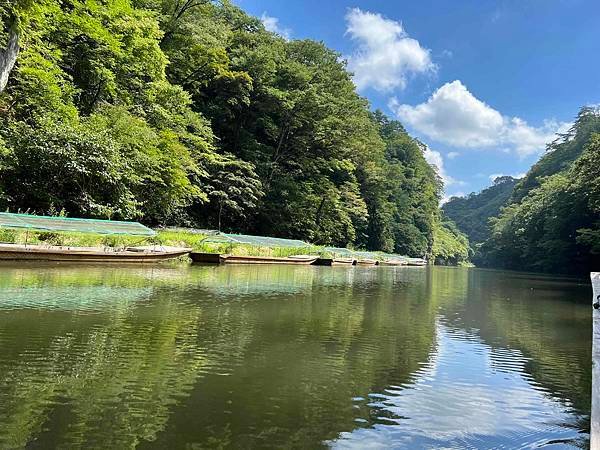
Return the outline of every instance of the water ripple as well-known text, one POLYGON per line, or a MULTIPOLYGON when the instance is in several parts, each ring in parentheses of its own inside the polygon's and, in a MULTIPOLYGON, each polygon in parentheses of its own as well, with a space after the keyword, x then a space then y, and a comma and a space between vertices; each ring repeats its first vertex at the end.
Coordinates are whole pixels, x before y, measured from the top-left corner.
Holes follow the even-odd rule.
POLYGON ((448 327, 441 320, 437 326, 437 348, 429 364, 415 373, 410 383, 390 386, 382 391, 369 393, 368 398, 372 400, 366 404, 375 418, 373 426, 341 434, 339 438, 328 443, 335 448, 532 448, 547 446, 568 446, 577 447, 587 438, 579 428, 578 421, 585 420, 583 416, 574 415, 569 406, 548 395, 548 389, 535 382, 525 369, 529 359, 516 349, 493 348, 482 342, 479 336, 448 327))

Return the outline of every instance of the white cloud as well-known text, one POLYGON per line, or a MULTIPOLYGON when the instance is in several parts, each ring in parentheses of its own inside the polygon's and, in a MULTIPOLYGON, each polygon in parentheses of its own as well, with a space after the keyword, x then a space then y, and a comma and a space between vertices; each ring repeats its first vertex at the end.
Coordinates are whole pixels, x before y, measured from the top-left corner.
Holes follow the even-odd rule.
POLYGON ((508 118, 477 98, 458 80, 445 84, 433 93, 426 102, 414 106, 401 104, 395 99, 391 100, 389 106, 405 123, 434 140, 457 147, 482 148, 496 148, 515 152, 522 157, 541 152, 549 142, 555 138, 555 133, 567 130, 570 124, 553 121, 545 121, 541 127, 532 127, 518 117, 508 118))
POLYGON ((435 71, 436 66, 432 62, 429 49, 423 48, 418 41, 408 36, 401 23, 384 17, 380 14, 364 11, 358 8, 354 8, 349 10, 346 16, 347 28, 347 34, 358 43, 357 49, 348 58, 349 69, 354 73, 354 80, 358 89, 370 87, 380 91, 389 91, 396 88, 405 88, 409 75, 435 71))
POLYGON ((452 151, 447 154, 448 159, 454 159, 459 156, 460 156, 460 153, 458 152, 452 151))
POLYGON ((291 30, 287 28, 280 27, 279 19, 275 17, 269 16, 264 12, 261 17, 261 20, 266 30, 277 34, 286 39, 290 39, 291 34, 291 30))
POLYGON ((446 187, 454 185, 463 186, 467 184, 463 181, 457 180, 449 175, 447 173, 445 168, 444 163, 443 157, 440 152, 432 150, 428 147, 426 147, 423 153, 426 160, 429 164, 436 167, 439 175, 442 179, 446 187))
POLYGON ((516 117, 510 119, 509 125, 506 128, 506 138, 508 143, 513 143, 518 154, 522 156, 526 156, 537 153, 545 149, 545 145, 557 138, 556 133, 564 133, 571 127, 570 123, 562 123, 552 120, 546 120, 542 126, 537 128, 529 126, 524 120, 516 117))
MULTIPOLYGON (((454 186, 464 186, 469 184, 463 181, 458 180, 450 176, 446 171, 442 154, 425 146, 423 154, 428 163, 436 168, 438 173, 444 184, 444 188, 447 193, 447 187, 454 186)), ((449 201, 450 197, 457 196, 461 197, 466 195, 464 192, 459 191, 449 195, 445 193, 440 202, 440 206, 449 201)))

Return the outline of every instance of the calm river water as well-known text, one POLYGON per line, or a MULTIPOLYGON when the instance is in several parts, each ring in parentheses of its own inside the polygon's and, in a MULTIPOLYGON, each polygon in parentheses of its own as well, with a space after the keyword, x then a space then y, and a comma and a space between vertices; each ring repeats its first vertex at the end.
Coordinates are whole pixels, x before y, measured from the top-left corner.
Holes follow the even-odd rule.
POLYGON ((1 266, 0 271, 0 448, 161 448, 178 449, 225 448, 479 448, 584 447, 588 445, 591 374, 591 288, 584 283, 534 275, 458 268, 372 268, 257 266, 124 268, 49 266, 1 266))

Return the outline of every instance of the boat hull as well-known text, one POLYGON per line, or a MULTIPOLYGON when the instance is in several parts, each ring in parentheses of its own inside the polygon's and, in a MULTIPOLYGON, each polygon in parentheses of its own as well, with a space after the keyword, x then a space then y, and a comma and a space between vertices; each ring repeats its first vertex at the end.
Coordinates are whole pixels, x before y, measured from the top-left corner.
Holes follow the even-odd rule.
POLYGON ((352 266, 355 260, 352 258, 346 258, 340 257, 338 258, 319 258, 315 261, 314 265, 325 266, 352 266))
POLYGON ((377 260, 369 259, 362 259, 360 260, 356 260, 355 265, 360 266, 374 266, 378 264, 378 262, 377 260))
POLYGON ((157 250, 158 251, 144 249, 140 250, 109 251, 98 248, 88 248, 41 246, 34 245, 0 244, 0 260, 9 261, 36 261, 59 262, 96 263, 154 263, 177 258, 185 255, 189 253, 192 249, 185 248, 171 249, 163 251, 157 250))
POLYGON ((332 262, 333 267, 334 266, 351 266, 354 264, 355 260, 352 258, 334 258, 332 262))
POLYGON ((390 260, 392 261, 381 261, 380 260, 379 265, 384 266, 395 266, 393 267, 402 266, 406 266, 408 262, 404 261, 396 261, 390 260))
POLYGON ((283 264, 306 265, 313 264, 319 257, 307 257, 303 258, 299 257, 278 257, 256 256, 247 256, 225 255, 220 255, 220 262, 226 264, 283 264))
POLYGON ((427 262, 423 261, 410 261, 406 264, 409 266, 422 267, 427 266, 427 262))

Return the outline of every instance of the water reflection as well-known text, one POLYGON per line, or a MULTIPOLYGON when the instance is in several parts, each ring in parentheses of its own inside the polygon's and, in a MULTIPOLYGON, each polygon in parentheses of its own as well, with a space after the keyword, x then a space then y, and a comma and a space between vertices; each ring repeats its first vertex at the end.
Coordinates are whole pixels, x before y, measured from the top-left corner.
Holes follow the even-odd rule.
POLYGON ((0 447, 185 448, 262 448, 381 445, 387 447, 458 446, 492 447, 586 440, 589 407, 590 345, 587 301, 587 288, 575 284, 489 271, 409 268, 348 268, 272 266, 126 268, 43 266, 4 267, 0 274, 0 447))
POLYGON ((408 385, 390 386, 381 393, 369 395, 367 406, 380 422, 372 427, 342 434, 339 439, 331 443, 334 448, 534 448, 549 445, 581 445, 584 438, 578 429, 578 423, 581 419, 574 410, 565 407, 523 370, 528 360, 517 350, 498 351, 485 344, 478 337, 437 323, 437 350, 430 363, 415 374, 412 382, 408 385))

